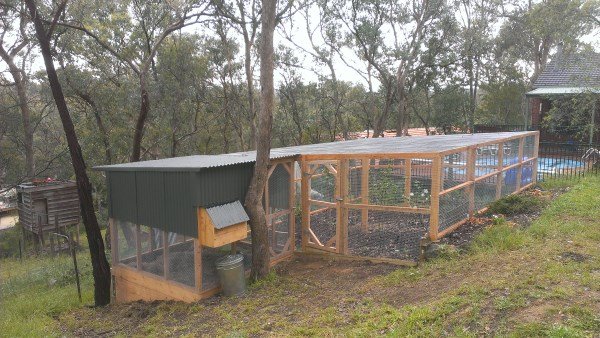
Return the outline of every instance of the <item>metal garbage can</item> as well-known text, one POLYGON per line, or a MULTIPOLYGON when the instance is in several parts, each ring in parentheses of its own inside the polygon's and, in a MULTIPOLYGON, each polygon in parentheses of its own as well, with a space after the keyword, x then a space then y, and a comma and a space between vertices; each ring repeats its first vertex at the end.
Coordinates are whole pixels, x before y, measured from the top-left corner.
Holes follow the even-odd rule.
POLYGON ((244 274, 243 255, 239 254, 234 255, 228 255, 218 259, 216 262, 216 267, 222 287, 223 294, 226 296, 231 296, 243 294, 246 290, 246 282, 244 274))

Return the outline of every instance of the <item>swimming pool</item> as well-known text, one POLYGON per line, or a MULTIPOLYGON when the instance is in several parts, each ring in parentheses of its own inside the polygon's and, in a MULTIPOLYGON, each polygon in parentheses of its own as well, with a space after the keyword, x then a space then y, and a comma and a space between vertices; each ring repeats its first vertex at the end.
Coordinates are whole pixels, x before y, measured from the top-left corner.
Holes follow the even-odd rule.
MULTIPOLYGON (((585 162, 569 159, 545 157, 540 157, 538 160, 538 178, 548 174, 559 174, 573 170, 577 170, 585 167, 585 162)), ((475 174, 477 177, 486 175, 495 171, 497 164, 497 159, 484 158, 476 160, 476 165, 475 174)), ((531 166, 524 166, 522 176, 523 181, 522 184, 530 183, 532 172, 531 166)), ((462 175, 466 174, 466 170, 462 169, 455 169, 445 168, 446 171, 451 171, 456 175, 462 175)), ((505 176, 509 175, 509 180, 516 176, 516 169, 510 169, 505 172, 505 176)), ((505 159, 504 164, 506 166, 516 163, 516 159, 505 159)), ((454 164, 464 164, 459 162, 458 162, 454 164)))
POLYGON ((580 161, 570 159, 550 158, 542 157, 538 159, 538 172, 543 173, 556 173, 565 170, 581 168, 585 167, 585 163, 580 161))

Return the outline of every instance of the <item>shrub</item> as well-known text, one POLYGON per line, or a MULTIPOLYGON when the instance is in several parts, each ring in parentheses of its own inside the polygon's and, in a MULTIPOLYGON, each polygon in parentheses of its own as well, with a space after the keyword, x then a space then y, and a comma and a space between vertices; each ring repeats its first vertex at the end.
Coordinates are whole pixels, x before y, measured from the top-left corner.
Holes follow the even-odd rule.
POLYGON ((512 215, 521 214, 535 211, 540 209, 543 205, 543 201, 537 197, 530 195, 517 194, 515 195, 510 195, 493 202, 488 209, 488 213, 495 214, 500 214, 509 216, 512 215))

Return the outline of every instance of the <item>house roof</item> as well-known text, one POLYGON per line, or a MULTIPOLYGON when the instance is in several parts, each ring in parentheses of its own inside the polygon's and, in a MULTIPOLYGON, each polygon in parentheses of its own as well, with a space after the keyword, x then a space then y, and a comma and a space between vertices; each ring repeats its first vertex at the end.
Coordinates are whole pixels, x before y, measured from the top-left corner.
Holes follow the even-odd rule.
POLYGON ((577 53, 566 53, 558 52, 546 66, 534 84, 533 88, 564 87, 578 87, 589 88, 600 87, 600 53, 591 52, 577 53))
MULTIPOLYGON (((491 133, 436 135, 424 137, 401 137, 371 138, 315 144, 272 149, 270 153, 270 159, 289 158, 304 155, 336 155, 345 154, 354 155, 403 154, 419 156, 438 154, 450 150, 511 137, 520 133, 505 132, 503 133, 491 133)), ((248 163, 254 163, 256 155, 255 151, 216 155, 197 155, 121 164, 94 167, 95 170, 110 171, 199 171, 203 169, 219 167, 248 163)))
POLYGON ((236 200, 235 202, 230 203, 208 208, 206 210, 214 225, 215 229, 222 229, 229 226, 249 221, 249 217, 245 211, 240 201, 236 200))

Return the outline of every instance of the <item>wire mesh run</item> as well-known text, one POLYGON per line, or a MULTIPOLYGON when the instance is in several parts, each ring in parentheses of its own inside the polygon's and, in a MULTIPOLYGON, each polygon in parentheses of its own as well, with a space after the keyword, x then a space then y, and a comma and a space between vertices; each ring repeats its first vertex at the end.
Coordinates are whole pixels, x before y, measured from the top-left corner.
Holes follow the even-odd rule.
POLYGON ((408 158, 405 153, 398 156, 349 158, 340 155, 334 160, 324 156, 304 164, 306 180, 310 190, 308 201, 303 201, 302 206, 304 213, 308 213, 308 220, 303 220, 306 231, 304 244, 310 247, 346 255, 416 260, 423 237, 437 240, 467 221, 469 217, 499 198, 516 192, 535 181, 536 143, 538 136, 531 134, 514 138, 507 137, 496 142, 458 148, 455 152, 447 152, 414 158, 408 158))
POLYGON ((497 176, 493 176, 474 182, 474 211, 479 211, 483 209, 496 199, 497 182, 497 176))
POLYGON ((116 236, 117 250, 116 249, 117 254, 116 261, 119 263, 135 269, 137 266, 136 234, 136 225, 130 222, 115 220, 114 223, 114 232, 116 236))
POLYGON ((365 225, 362 221, 365 211, 354 209, 348 210, 348 228, 347 253, 354 256, 372 257, 379 258, 389 258, 405 260, 417 260, 420 254, 420 242, 427 232, 427 225, 428 221, 426 216, 419 214, 412 214, 406 213, 371 210, 368 211, 368 221, 365 225))
POLYGON ((439 212, 439 232, 443 231, 455 224, 469 217, 469 207, 471 198, 470 197, 471 187, 466 187, 460 189, 454 190, 441 196, 440 195, 439 212))
POLYGON ((173 233, 169 233, 167 242, 168 262, 167 279, 169 279, 188 286, 193 287, 195 286, 195 276, 194 253, 194 242, 192 238, 187 237, 173 233))

